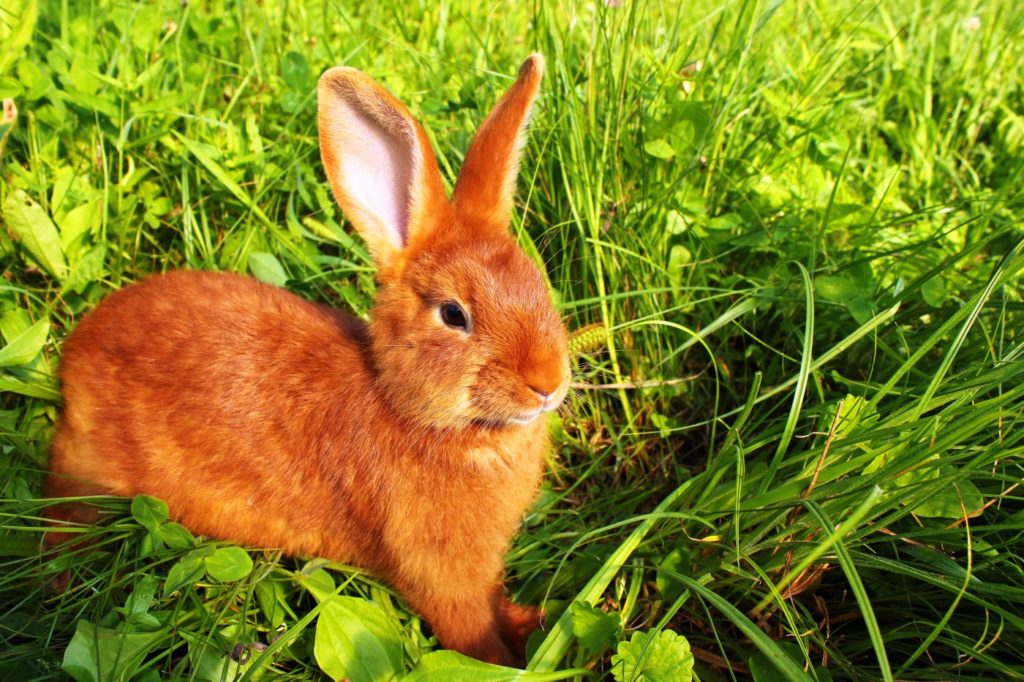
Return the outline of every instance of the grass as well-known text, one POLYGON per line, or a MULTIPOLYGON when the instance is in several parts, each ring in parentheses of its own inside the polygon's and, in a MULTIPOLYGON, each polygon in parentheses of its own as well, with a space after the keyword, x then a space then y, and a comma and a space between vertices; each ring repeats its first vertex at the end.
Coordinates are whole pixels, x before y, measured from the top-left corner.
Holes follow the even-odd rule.
POLYGON ((59 400, 54 375, 63 337, 104 295, 151 272, 185 267, 251 272, 305 296, 365 313, 373 292, 371 264, 329 196, 316 149, 314 82, 320 70, 343 63, 360 67, 386 83, 427 125, 449 182, 473 131, 528 51, 542 50, 549 65, 524 161, 514 230, 543 263, 570 328, 598 324, 600 340, 577 361, 577 390, 553 427, 556 443, 544 489, 509 557, 509 582, 516 599, 545 604, 550 626, 537 639, 530 669, 559 677, 682 679, 665 671, 687 648, 661 630, 685 636, 701 679, 1024 679, 1022 433, 1015 423, 1024 413, 1020 270, 1024 112, 1024 10, 1011 1, 834 2, 408 3, 136 3, 0 1, 0 96, 13 97, 20 113, 2 146, 0 349, 0 602, 0 678, 30 680, 74 677, 141 679, 314 679, 332 665, 315 643, 329 620, 343 630, 378 621, 363 601, 332 601, 330 593, 369 598, 383 610, 382 649, 404 671, 442 662, 424 625, 385 586, 354 570, 195 538, 164 519, 159 506, 108 499, 109 522, 86 530, 91 549, 41 557, 40 486, 59 400), (67 569, 77 578, 63 595, 47 590, 47 577, 67 569))

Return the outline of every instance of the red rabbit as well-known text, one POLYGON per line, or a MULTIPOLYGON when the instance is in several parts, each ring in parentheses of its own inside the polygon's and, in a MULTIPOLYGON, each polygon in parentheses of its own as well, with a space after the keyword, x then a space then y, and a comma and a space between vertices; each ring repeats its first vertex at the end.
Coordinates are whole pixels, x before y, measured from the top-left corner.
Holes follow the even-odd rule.
MULTIPOLYGON (((318 87, 320 148, 328 179, 341 208, 367 243, 378 268, 379 289, 369 323, 243 276, 186 270, 154 276, 112 294, 80 322, 65 344, 60 370, 65 406, 55 439, 46 491, 51 496, 150 494, 166 500, 174 518, 198 534, 360 565, 383 577, 429 622, 444 646, 480 659, 507 664, 523 659, 526 636, 539 625, 540 611, 508 602, 502 589, 503 557, 540 483, 548 441, 544 414, 556 408, 566 396, 569 374, 566 330, 552 306, 544 277, 508 233, 516 175, 528 114, 542 78, 543 58, 535 53, 524 62, 516 82, 477 131, 449 201, 428 138, 406 107, 364 73, 338 67, 324 73, 318 87)), ((95 518, 90 508, 67 504, 50 508, 57 521, 95 518)))

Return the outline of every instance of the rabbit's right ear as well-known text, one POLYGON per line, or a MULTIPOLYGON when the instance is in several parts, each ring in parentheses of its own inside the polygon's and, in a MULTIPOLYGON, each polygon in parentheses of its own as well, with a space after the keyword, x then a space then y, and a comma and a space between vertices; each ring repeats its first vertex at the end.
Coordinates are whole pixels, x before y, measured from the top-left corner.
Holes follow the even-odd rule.
POLYGON ((323 164, 335 197, 346 216, 365 240, 380 269, 394 264, 410 241, 433 227, 449 208, 436 160, 425 133, 403 104, 367 75, 353 68, 337 67, 325 72, 318 83, 318 116, 320 147, 323 164))

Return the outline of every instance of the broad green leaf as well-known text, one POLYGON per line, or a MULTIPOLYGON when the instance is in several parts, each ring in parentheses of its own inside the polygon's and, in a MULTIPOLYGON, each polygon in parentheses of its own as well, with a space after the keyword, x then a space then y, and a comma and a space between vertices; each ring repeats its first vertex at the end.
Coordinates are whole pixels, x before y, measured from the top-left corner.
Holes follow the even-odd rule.
POLYGON ((308 88, 312 76, 312 72, 305 56, 298 52, 290 51, 283 56, 281 65, 282 71, 282 78, 289 89, 301 92, 308 88))
POLYGON ((666 213, 665 220, 665 231, 670 234, 675 235, 683 234, 690 229, 690 224, 686 217, 678 210, 671 210, 666 213))
POLYGON ((49 204, 54 212, 54 217, 59 223, 74 201, 74 195, 73 188, 76 178, 80 177, 73 167, 66 165, 61 165, 53 171, 49 199, 49 204))
POLYGON ((675 155, 676 151, 670 143, 664 138, 658 138, 653 140, 649 141, 644 144, 644 149, 646 153, 660 159, 670 159, 675 155))
POLYGON ((173 549, 187 549, 195 546, 195 538, 191 532, 183 526, 175 522, 168 521, 161 524, 157 529, 157 535, 167 546, 173 549))
POLYGON ((582 648, 592 655, 600 653, 613 644, 618 638, 620 627, 620 618, 614 613, 606 613, 586 602, 574 601, 570 607, 572 611, 572 623, 573 633, 582 648))
POLYGON ((820 297, 830 301, 839 302, 845 302, 851 300, 860 293, 855 283, 848 278, 844 277, 821 276, 814 279, 814 288, 820 297))
POLYGON ((325 603, 318 618, 314 646, 314 654, 319 667, 333 679, 347 678, 352 682, 366 682, 395 679, 403 670, 403 652, 400 636, 396 625, 379 606, 366 600, 344 596, 332 596, 325 603))
POLYGON ((682 593, 684 589, 680 582, 674 579, 672 574, 683 572, 688 569, 689 556, 678 547, 675 547, 657 563, 656 585, 666 601, 672 602, 682 593))
POLYGON ((115 610, 123 613, 127 626, 133 631, 155 631, 161 627, 161 620, 149 611, 154 599, 157 588, 160 580, 154 575, 147 575, 136 583, 132 592, 126 601, 124 608, 115 610))
MULTIPOLYGON (((877 410, 862 397, 851 394, 847 394, 842 402, 842 413, 835 427, 835 438, 838 439, 851 433, 855 427, 863 421, 875 421, 877 417, 877 410)), ((838 403, 829 407, 826 413, 827 418, 822 422, 822 430, 826 431, 830 429, 836 413, 838 403)))
POLYGON ((692 100, 676 102, 671 115, 673 121, 671 131, 670 140, 677 152, 681 154, 692 154, 699 150, 703 143, 709 126, 711 122, 711 117, 706 107, 702 104, 692 100))
POLYGON ((100 198, 95 198, 71 209, 61 220, 58 215, 60 231, 60 243, 63 251, 74 264, 77 255, 82 247, 81 241, 98 224, 100 213, 100 198))
POLYGON ((65 80, 68 85, 74 100, 78 104, 95 109, 108 116, 113 117, 117 115, 117 108, 112 101, 95 95, 103 85, 101 77, 102 71, 100 67, 98 54, 92 54, 84 52, 78 52, 75 59, 71 61, 70 68, 65 80))
POLYGON ((285 592, 280 582, 268 578, 260 581, 255 587, 255 592, 260 608, 270 625, 275 628, 279 626, 284 622, 286 611, 283 605, 285 601, 285 592))
POLYGON ((206 572, 206 568, 203 559, 197 556, 197 552, 193 551, 181 559, 171 567, 167 577, 162 595, 165 598, 182 588, 192 585, 202 578, 206 572))
POLYGON ((255 113, 250 111, 246 114, 244 127, 246 138, 248 142, 248 149, 250 153, 257 156, 261 156, 264 152, 263 140, 260 134, 258 122, 255 113))
POLYGON ((280 99, 282 110, 288 113, 293 113, 299 110, 306 95, 303 94, 294 90, 286 90, 282 95, 280 99))
POLYGON ((0 350, 0 367, 16 366, 27 364, 40 353, 48 336, 50 327, 48 319, 42 319, 17 336, 8 344, 0 350))
POLYGON ((612 658, 612 676, 618 682, 690 682, 693 678, 693 669, 694 659, 688 640, 671 630, 662 630, 656 633, 648 632, 635 632, 629 642, 620 642, 616 653, 612 658))
POLYGON ((62 397, 53 379, 46 378, 41 381, 36 379, 26 380, 11 376, 0 375, 0 392, 8 392, 57 402, 62 397))
POLYGON ((317 601, 320 602, 330 598, 335 593, 335 585, 333 577, 326 571, 320 568, 306 572, 311 566, 308 564, 303 570, 294 574, 294 578, 297 583, 312 594, 317 601))
POLYGON ((681 244, 677 244, 672 246, 669 253, 668 270, 672 285, 679 288, 682 284, 683 273, 685 266, 693 260, 690 250, 681 244))
POLYGON ((147 51, 152 49, 159 37, 160 28, 163 18, 159 5, 142 5, 134 10, 129 36, 132 42, 138 49, 147 51))
MULTIPOLYGON (((896 487, 890 494, 900 495, 899 489, 911 486, 928 486, 928 497, 911 511, 915 514, 926 517, 957 519, 964 517, 961 501, 970 518, 980 515, 984 499, 976 485, 970 480, 966 478, 950 481, 954 473, 950 466, 940 463, 938 455, 933 455, 920 465, 894 479, 896 487), (943 482, 933 482, 940 478, 945 478, 943 482)), ((891 451, 885 451, 873 459, 864 469, 865 474, 873 473, 889 463, 893 456, 891 451)))
POLYGON ((76 631, 64 653, 61 669, 78 682, 116 682, 127 681, 134 675, 146 654, 156 646, 166 635, 163 631, 148 633, 124 633, 96 626, 86 620, 78 620, 76 631))
POLYGON ((210 577, 223 582, 229 582, 242 579, 250 573, 253 566, 251 558, 245 550, 234 546, 219 548, 210 556, 205 559, 206 570, 210 577))
POLYGON ((662 437, 667 438, 676 430, 682 427, 681 422, 670 416, 658 413, 652 413, 650 417, 652 425, 658 428, 662 437))
POLYGON ((22 308, 10 308, 0 316, 0 334, 2 338, 8 341, 12 340, 28 329, 34 324, 31 314, 26 310, 22 308))
POLYGON ((156 576, 150 575, 146 575, 137 582, 125 603, 125 609, 130 614, 139 614, 147 612, 153 601, 155 596, 158 583, 156 576))
POLYGON ((863 324, 871 320, 875 313, 875 307, 872 302, 860 294, 846 301, 847 308, 851 315, 858 324, 863 324))
POLYGON ((134 497, 131 504, 131 512, 134 519, 141 525, 148 530, 155 533, 160 525, 168 518, 168 507, 166 503, 157 498, 141 494, 134 497))
POLYGON ((921 287, 921 294, 927 304, 934 308, 940 308, 946 301, 948 296, 944 282, 941 277, 936 276, 924 282, 921 287))
POLYGON ((416 667, 410 674, 403 678, 403 682, 551 682, 570 678, 587 672, 580 670, 564 670, 548 673, 530 672, 496 665, 473 659, 453 651, 434 651, 423 656, 416 667))
POLYGON ((981 509, 984 503, 984 499, 979 489, 971 480, 965 478, 952 484, 948 484, 937 487, 925 501, 913 509, 913 513, 922 517, 953 519, 960 519, 964 517, 965 509, 969 518, 977 517, 982 513, 981 509))
POLYGON ((32 60, 22 59, 16 64, 16 73, 22 85, 26 88, 25 99, 30 103, 35 103, 47 94, 55 86, 47 71, 40 67, 40 63, 32 60))
MULTIPOLYGON (((24 93, 25 89, 17 78, 0 76, 0 98, 7 99, 11 99, 19 97, 24 93)), ((5 116, 0 121, 0 151, 2 151, 3 140, 13 127, 13 120, 8 120, 12 117, 5 116)))
POLYGON ((261 281, 281 287, 285 285, 288 279, 286 272, 276 256, 270 253, 262 252, 251 252, 248 258, 248 265, 250 270, 255 277, 261 281))
POLYGON ((88 285, 101 279, 104 273, 104 261, 106 254, 106 245, 99 244, 83 251, 77 250, 72 251, 77 259, 64 283, 64 289, 81 293, 88 285))
POLYGON ((60 281, 67 275, 67 266, 56 227, 43 208, 28 196, 24 191, 19 189, 9 194, 4 205, 4 215, 7 225, 37 262, 48 272, 60 281))

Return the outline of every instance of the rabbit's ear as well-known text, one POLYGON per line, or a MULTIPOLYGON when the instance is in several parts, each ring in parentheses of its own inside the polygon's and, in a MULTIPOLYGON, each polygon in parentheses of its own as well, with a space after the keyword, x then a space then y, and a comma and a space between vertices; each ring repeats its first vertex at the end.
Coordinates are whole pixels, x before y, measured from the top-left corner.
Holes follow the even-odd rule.
POLYGON ((543 56, 534 52, 521 66, 517 80, 503 97, 480 127, 472 142, 459 174, 453 194, 452 203, 460 214, 500 229, 507 229, 511 213, 521 149, 525 141, 525 130, 532 104, 538 92, 544 66, 543 56))
POLYGON ((431 228, 449 207, 435 157, 424 132, 405 106, 367 75, 353 68, 338 67, 325 71, 318 84, 318 113, 321 156, 334 195, 346 215, 366 242, 379 267, 383 268, 393 263, 410 241, 431 228))

